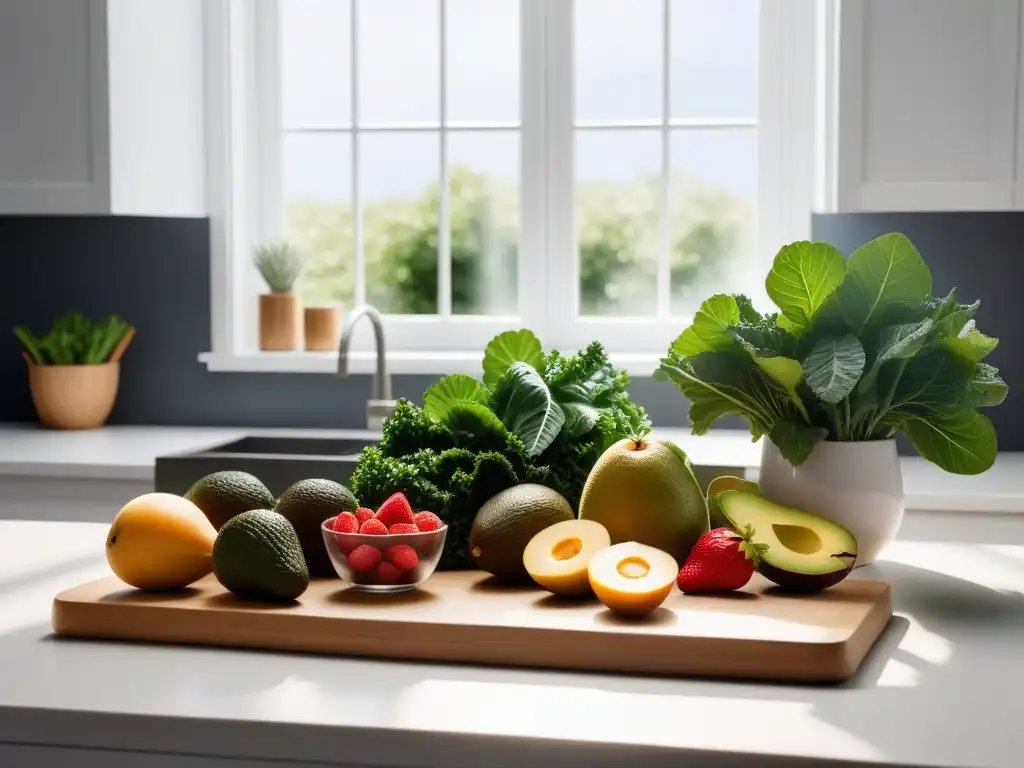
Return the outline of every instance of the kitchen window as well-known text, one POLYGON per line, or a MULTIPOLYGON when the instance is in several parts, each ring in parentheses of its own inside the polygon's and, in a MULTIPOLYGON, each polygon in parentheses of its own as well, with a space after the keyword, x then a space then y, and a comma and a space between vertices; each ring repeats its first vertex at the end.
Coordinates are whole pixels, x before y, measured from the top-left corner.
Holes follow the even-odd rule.
MULTIPOLYGON (((331 355, 255 354, 255 296, 263 289, 248 259, 253 245, 288 238, 311 256, 300 286, 305 303, 375 304, 385 315, 393 371, 475 371, 486 340, 508 327, 529 327, 549 346, 574 349, 598 338, 635 373, 647 373, 705 296, 718 291, 742 291, 762 300, 761 277, 779 244, 808 236, 819 112, 815 33, 824 20, 813 0, 226 0, 214 19, 212 39, 225 100, 208 100, 227 127, 217 133, 229 158, 211 189, 223 199, 223 243, 214 235, 214 352, 206 357, 212 369, 333 370, 331 355)), ((356 350, 369 350, 369 334, 356 340, 356 350)))

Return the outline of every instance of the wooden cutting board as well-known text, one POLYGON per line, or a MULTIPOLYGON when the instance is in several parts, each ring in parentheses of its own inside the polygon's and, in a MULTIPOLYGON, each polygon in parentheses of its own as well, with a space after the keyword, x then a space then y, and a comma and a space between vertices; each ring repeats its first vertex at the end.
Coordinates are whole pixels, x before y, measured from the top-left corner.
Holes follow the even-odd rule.
POLYGON ((785 594, 757 575, 744 591, 725 596, 685 596, 674 589, 662 607, 644 619, 616 617, 596 601, 568 601, 530 587, 501 587, 480 571, 435 573, 418 591, 394 595, 372 595, 349 589, 339 580, 316 580, 296 603, 280 606, 242 600, 225 591, 211 575, 179 593, 148 594, 130 588, 113 576, 72 588, 54 598, 52 619, 55 632, 68 636, 244 647, 344 655, 670 675, 697 675, 807 681, 838 681, 852 676, 892 615, 891 587, 883 581, 849 579, 821 593, 801 596, 785 594))

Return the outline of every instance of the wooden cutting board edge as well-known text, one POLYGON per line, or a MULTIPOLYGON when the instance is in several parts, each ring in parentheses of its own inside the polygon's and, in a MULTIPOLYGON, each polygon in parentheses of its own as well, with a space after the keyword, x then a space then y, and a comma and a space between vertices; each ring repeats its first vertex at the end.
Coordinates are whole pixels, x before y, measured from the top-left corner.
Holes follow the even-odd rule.
POLYGON ((282 634, 276 613, 235 611, 229 637, 225 637, 222 626, 209 622, 167 620, 173 614, 196 616, 197 610, 164 605, 133 605, 130 625, 122 621, 123 605, 79 599, 75 593, 97 581, 61 592, 52 603, 52 625, 57 636, 240 648, 447 663, 466 663, 615 673, 751 679, 804 682, 840 682, 853 676, 892 616, 892 591, 887 582, 863 620, 847 638, 833 642, 813 643, 760 640, 756 656, 750 653, 750 639, 741 639, 622 633, 604 633, 602 642, 578 643, 580 630, 545 627, 517 627, 513 634, 507 626, 483 624, 454 625, 441 621, 417 620, 414 647, 393 620, 289 614, 290 631, 282 634), (338 637, 344 636, 344 648, 339 648, 338 637))

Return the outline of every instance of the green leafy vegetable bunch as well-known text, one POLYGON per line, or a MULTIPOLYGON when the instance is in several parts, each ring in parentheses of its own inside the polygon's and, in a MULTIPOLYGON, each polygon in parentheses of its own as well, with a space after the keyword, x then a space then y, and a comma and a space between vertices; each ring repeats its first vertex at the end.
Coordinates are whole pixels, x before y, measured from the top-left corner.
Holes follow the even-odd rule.
POLYGON ((721 416, 736 415, 748 420, 754 440, 766 434, 793 465, 803 463, 820 440, 861 441, 891 438, 897 431, 904 433, 921 455, 951 473, 974 474, 985 471, 995 461, 997 442, 993 424, 977 409, 1002 403, 1008 391, 996 368, 983 362, 999 341, 978 331, 973 318, 981 302, 959 303, 954 289, 945 298, 933 297, 930 270, 913 244, 902 234, 890 232, 858 248, 847 260, 837 249, 825 242, 797 242, 781 248, 767 277, 765 290, 780 311, 762 316, 743 295, 716 294, 702 304, 691 325, 673 342, 655 377, 673 381, 690 402, 690 420, 694 434, 703 434, 721 416))
POLYGON ((78 312, 72 312, 56 319, 51 328, 45 335, 39 336, 24 326, 17 326, 12 330, 35 365, 95 365, 107 363, 117 347, 132 328, 130 324, 115 315, 111 315, 101 322, 93 323, 78 312))
POLYGON ((538 338, 528 330, 513 330, 498 335, 485 347, 482 381, 461 373, 444 377, 426 391, 422 408, 403 400, 384 424, 381 445, 364 450, 350 483, 361 504, 375 507, 396 491, 404 491, 414 508, 434 510, 449 526, 441 568, 472 568, 468 547, 469 530, 477 510, 487 499, 513 485, 530 481, 555 489, 576 508, 588 473, 603 451, 617 440, 642 434, 650 427, 643 409, 628 400, 628 375, 612 366, 602 346, 596 342, 569 358, 556 351, 545 353, 538 338))

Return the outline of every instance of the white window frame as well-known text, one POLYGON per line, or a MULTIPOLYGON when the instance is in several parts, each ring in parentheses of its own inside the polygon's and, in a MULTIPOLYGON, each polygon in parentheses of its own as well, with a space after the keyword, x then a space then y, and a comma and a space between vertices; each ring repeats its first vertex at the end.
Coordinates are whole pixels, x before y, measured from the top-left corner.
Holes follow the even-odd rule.
MULTIPOLYGON (((439 316, 386 316, 389 369, 395 373, 477 372, 483 347, 494 334, 512 327, 530 327, 549 346, 572 351, 597 338, 607 346, 614 361, 641 376, 652 372, 671 339, 690 321, 685 317, 669 317, 669 244, 663 241, 659 257, 658 318, 578 318, 578 266, 574 204, 574 151, 575 132, 573 86, 573 2, 569 0, 521 0, 520 213, 519 269, 520 316, 459 316, 450 314, 450 257, 447 253, 447 130, 445 123, 445 77, 444 0, 441 4, 441 122, 422 129, 441 132, 440 177, 443 193, 440 215, 439 316), (573 254, 574 258, 553 258, 552 254, 573 254)), ((255 352, 256 298, 261 286, 250 259, 252 244, 265 241, 280 231, 282 209, 277 185, 280 151, 277 3, 270 0, 214 0, 206 3, 208 201, 211 218, 211 278, 212 350, 199 356, 212 371, 334 372, 336 353, 255 352)), ((810 0, 760 0, 757 257, 766 267, 755 277, 759 283, 780 244, 808 237, 824 142, 822 70, 822 33, 831 17, 827 3, 810 0)), ((745 121, 671 121, 665 117, 642 127, 659 132, 662 139, 662 218, 667 204, 669 130, 745 121)), ((374 359, 369 328, 355 335, 350 370, 371 372, 374 359)), ((352 18, 353 105, 357 104, 356 17, 352 18)), ((356 304, 364 296, 358 223, 356 304)), ((638 127, 635 121, 588 124, 588 129, 638 127)), ((663 53, 663 106, 669 98, 669 61, 663 53)), ((353 148, 361 131, 353 109, 353 148)), ((670 25, 666 15, 663 45, 668 46, 670 25)), ((360 222, 358 191, 353 183, 353 199, 360 222)), ((353 179, 358 175, 358 154, 353 150, 353 179)))

